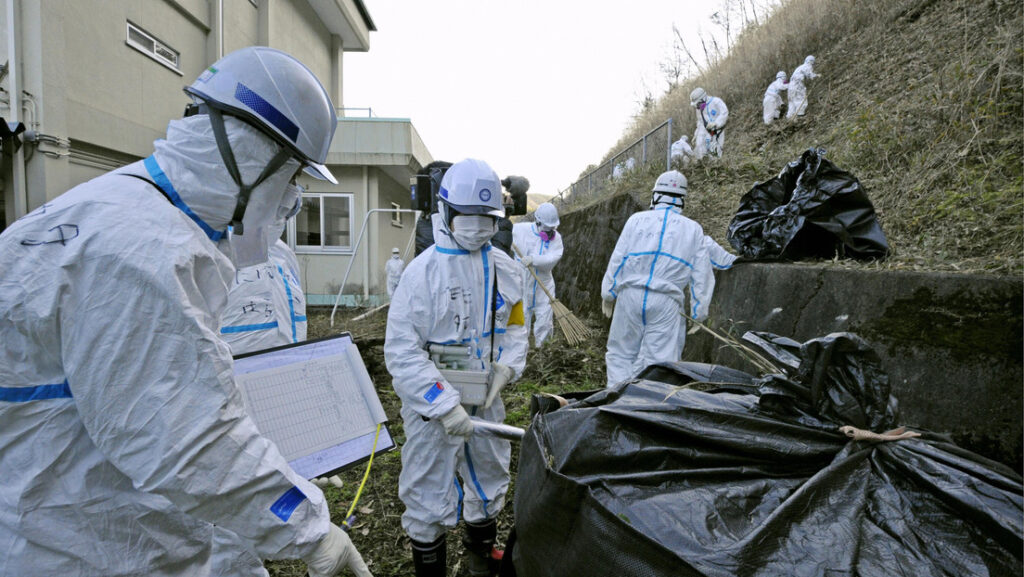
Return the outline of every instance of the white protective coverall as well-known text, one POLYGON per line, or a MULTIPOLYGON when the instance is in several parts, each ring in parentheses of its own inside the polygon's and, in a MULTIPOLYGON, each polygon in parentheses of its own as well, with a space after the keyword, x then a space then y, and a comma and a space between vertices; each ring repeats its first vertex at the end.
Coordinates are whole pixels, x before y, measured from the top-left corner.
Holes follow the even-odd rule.
POLYGON ((386 262, 385 269, 387 279, 387 291, 389 298, 393 297, 395 291, 398 285, 404 269, 405 263, 399 255, 393 254, 391 258, 386 262))
POLYGON ((672 143, 670 150, 670 157, 673 161, 677 161, 684 167, 688 166, 694 158, 695 153, 688 141, 688 136, 684 135, 678 140, 672 143))
MULTIPOLYGON (((230 221, 238 189, 225 170, 206 116, 173 120, 152 156, 79 185, 15 222, 0 235, 0 452, 0 575, 153 576, 267 576, 260 558, 307 558, 329 531, 329 513, 322 492, 291 469, 274 444, 261 435, 245 411, 233 374, 230 350, 218 334, 220 314, 235 270, 216 242, 230 221), (174 203, 152 185, 127 174, 137 174, 158 184, 174 203)), ((226 117, 228 135, 243 178, 252 182, 277 150, 258 130, 226 117)), ((254 190, 253 199, 269 190, 283 190, 299 164, 292 159, 254 190)))
MULTIPOLYGON (((494 316, 493 360, 511 367, 518 378, 525 366, 527 338, 522 317, 522 267, 504 253, 487 244, 473 253, 460 248, 442 231, 441 215, 433 214, 435 243, 408 264, 390 307, 384 347, 385 361, 400 400, 406 440, 402 450, 402 468, 399 480, 399 496, 406 507, 401 526, 414 541, 432 542, 458 523, 460 506, 463 519, 475 524, 495 517, 503 507, 509 483, 510 445, 506 440, 476 435, 467 440, 446 434, 439 418, 460 403, 460 395, 443 377, 427 354, 427 343, 470 344, 482 370, 488 370, 492 353, 491 320, 494 316), (496 272, 499 298, 492 299, 496 272), (497 315, 491 315, 491 306, 496 307, 497 315)), ((503 422, 506 410, 499 396, 488 409, 465 407, 470 414, 495 422, 503 422)))
POLYGON ((789 86, 784 77, 780 78, 778 77, 767 87, 763 100, 763 118, 764 124, 769 125, 780 116, 781 107, 783 103, 782 92, 787 91, 789 86))
POLYGON ((687 315, 697 320, 706 318, 714 287, 714 277, 702 226, 682 215, 680 208, 656 205, 650 210, 637 213, 630 217, 618 239, 602 282, 602 299, 616 301, 606 349, 607 386, 611 386, 631 377, 651 363, 680 360, 685 334, 681 313, 689 292, 690 306, 687 315))
POLYGON ((703 109, 695 108, 696 116, 696 128, 694 136, 694 149, 695 155, 698 160, 702 159, 707 155, 721 158, 724 148, 725 127, 728 119, 728 110, 723 100, 717 97, 709 96, 703 109))
POLYGON ((730 253, 715 241, 712 237, 705 235, 703 242, 708 252, 710 263, 714 270, 725 270, 730 269, 732 265, 737 258, 737 255, 730 253))
POLYGON ((278 238, 270 248, 268 262, 258 265, 237 270, 228 297, 228 302, 221 316, 220 336, 230 345, 233 356, 306 340, 307 320, 305 313, 305 298, 300 284, 297 258, 288 245, 278 238))
POLYGON ((792 118, 796 116, 805 116, 807 107, 807 91, 805 83, 806 80, 817 78, 819 75, 813 72, 813 68, 814 60, 812 56, 808 56, 804 63, 797 67, 791 76, 789 88, 789 105, 787 111, 787 118, 792 118))
MULTIPOLYGON (((562 234, 555 233, 555 238, 549 241, 543 240, 535 222, 523 222, 513 225, 513 241, 524 257, 531 256, 533 260, 532 265, 538 277, 551 295, 555 296, 555 285, 552 272, 562 257, 563 253, 562 234)), ((532 327, 535 345, 539 347, 551 334, 553 327, 553 315, 550 300, 530 273, 524 270, 526 289, 524 293, 526 308, 526 319, 528 327, 532 327)))

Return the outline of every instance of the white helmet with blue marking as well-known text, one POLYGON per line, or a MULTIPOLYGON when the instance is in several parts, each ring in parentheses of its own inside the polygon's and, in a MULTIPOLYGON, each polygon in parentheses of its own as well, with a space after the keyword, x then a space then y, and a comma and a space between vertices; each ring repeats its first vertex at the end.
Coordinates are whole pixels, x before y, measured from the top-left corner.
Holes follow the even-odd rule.
POLYGON ((337 125, 337 119, 333 103, 318 79, 305 65, 286 53, 269 47, 255 46, 240 49, 225 56, 208 68, 184 91, 202 104, 239 118, 261 129, 277 142, 292 151, 307 168, 307 173, 336 184, 336 179, 324 165, 337 125))
POLYGON ((438 194, 439 202, 450 210, 444 215, 447 223, 451 222, 451 211, 466 215, 485 215, 501 218, 505 216, 502 200, 502 186, 498 175, 486 162, 476 159, 466 159, 452 165, 444 174, 438 194))

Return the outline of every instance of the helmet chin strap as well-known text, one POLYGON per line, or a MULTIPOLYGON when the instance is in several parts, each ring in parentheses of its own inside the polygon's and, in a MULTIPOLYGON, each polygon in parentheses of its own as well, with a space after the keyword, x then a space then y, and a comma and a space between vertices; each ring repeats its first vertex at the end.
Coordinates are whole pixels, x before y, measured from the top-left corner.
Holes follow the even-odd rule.
POLYGON ((283 166, 288 160, 294 156, 293 152, 282 146, 262 171, 255 181, 248 185, 243 183, 230 144, 226 131, 222 114, 220 110, 206 105, 200 105, 200 113, 205 112, 209 117, 217 145, 224 163, 232 179, 239 188, 239 192, 231 223, 233 234, 244 235, 242 222, 253 189, 283 166))
POLYGON ((685 197, 677 196, 661 193, 655 193, 652 199, 651 208, 653 208, 660 204, 664 204, 670 206, 679 210, 680 214, 682 213, 685 203, 685 197))

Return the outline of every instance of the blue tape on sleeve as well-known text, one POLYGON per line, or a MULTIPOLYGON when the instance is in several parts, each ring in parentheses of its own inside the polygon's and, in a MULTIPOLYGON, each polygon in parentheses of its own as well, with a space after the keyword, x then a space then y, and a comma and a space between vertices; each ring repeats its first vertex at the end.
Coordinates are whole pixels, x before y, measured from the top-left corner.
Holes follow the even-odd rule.
POLYGON ((277 516, 283 521, 287 522, 294 511, 308 497, 297 487, 294 486, 284 493, 270 508, 271 512, 277 516))
POLYGON ((32 386, 26 387, 0 387, 0 401, 11 402, 24 402, 53 399, 66 398, 71 398, 73 397, 66 379, 63 383, 32 386))
POLYGON ((441 394, 445 387, 440 382, 436 382, 430 388, 424 396, 428 403, 432 403, 441 394))

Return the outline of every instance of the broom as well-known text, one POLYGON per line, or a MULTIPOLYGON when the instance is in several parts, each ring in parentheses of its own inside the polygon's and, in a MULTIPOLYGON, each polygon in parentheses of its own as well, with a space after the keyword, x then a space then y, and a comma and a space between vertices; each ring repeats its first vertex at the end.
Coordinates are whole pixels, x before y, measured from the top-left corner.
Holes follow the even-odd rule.
MULTIPOLYGON (((591 329, 579 319, 564 305, 553 297, 538 277, 532 265, 526 267, 550 301, 554 318, 559 328, 571 346, 576 346, 584 342, 592 333, 591 329)), ((513 249, 521 260, 522 255, 519 249, 513 244, 513 249)))

